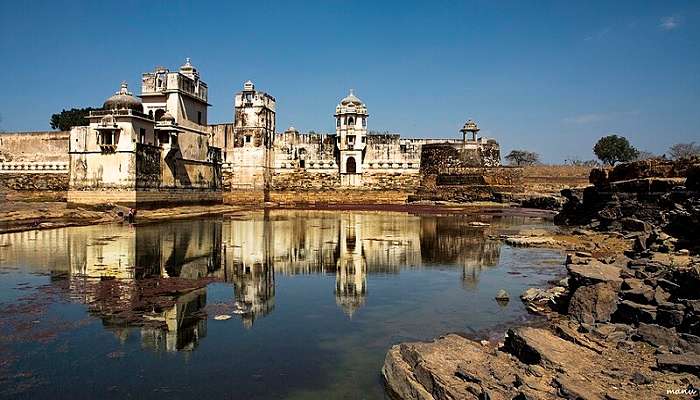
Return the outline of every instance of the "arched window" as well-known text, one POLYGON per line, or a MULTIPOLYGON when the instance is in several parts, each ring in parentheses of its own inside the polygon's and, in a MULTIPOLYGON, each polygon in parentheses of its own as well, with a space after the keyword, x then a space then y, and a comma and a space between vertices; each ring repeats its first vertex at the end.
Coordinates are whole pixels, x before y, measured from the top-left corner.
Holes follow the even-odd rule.
POLYGON ((339 127, 340 127, 341 123, 341 121, 340 117, 337 118, 337 122, 336 126, 339 127))
POLYGON ((366 117, 362 117, 362 126, 366 128, 367 124, 366 117))
POLYGON ((346 172, 349 174, 355 174, 356 172, 356 161, 354 157, 348 157, 347 161, 346 162, 346 172))
POLYGON ((350 125, 354 125, 355 123, 355 121, 353 117, 349 117, 347 121, 347 124, 350 125))

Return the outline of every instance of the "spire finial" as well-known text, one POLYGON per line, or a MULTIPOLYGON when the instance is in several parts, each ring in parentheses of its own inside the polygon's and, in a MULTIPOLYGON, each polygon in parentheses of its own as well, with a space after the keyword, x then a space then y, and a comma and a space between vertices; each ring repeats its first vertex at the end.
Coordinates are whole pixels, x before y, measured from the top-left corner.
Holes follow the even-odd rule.
POLYGON ((120 89, 117 93, 118 94, 123 94, 121 95, 128 94, 128 85, 126 81, 125 80, 121 82, 120 89))
POLYGON ((186 61, 185 65, 187 66, 191 66, 191 59, 188 57, 186 57, 186 61))
POLYGON ((354 90, 352 87, 350 90, 350 95, 354 95, 354 90))

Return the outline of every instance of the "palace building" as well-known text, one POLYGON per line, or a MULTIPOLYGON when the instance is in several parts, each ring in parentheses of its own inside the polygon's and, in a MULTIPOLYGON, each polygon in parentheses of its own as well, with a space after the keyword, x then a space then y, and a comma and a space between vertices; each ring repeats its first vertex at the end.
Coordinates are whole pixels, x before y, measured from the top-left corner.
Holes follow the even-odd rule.
POLYGON ((210 145, 209 130, 207 123, 207 87, 189 60, 176 72, 158 66, 153 72, 143 74, 141 98, 135 97, 123 82, 119 91, 104 102, 102 110, 89 112, 89 126, 72 128, 69 141, 70 175, 67 199, 69 203, 86 204, 120 203, 126 205, 139 205, 188 202, 221 202, 221 176, 220 149, 210 145))
POLYGON ((213 141, 222 148, 224 185, 226 192, 277 191, 319 191, 339 189, 362 190, 398 190, 411 191, 420 186, 422 154, 424 147, 450 148, 457 155, 460 165, 471 167, 500 167, 500 150, 497 141, 477 136, 479 129, 475 121, 469 120, 462 129, 462 139, 406 139, 395 133, 377 133, 369 130, 369 114, 367 105, 351 91, 335 108, 335 133, 300 132, 295 126, 275 134, 275 98, 266 93, 256 90, 253 82, 247 81, 241 91, 235 95, 234 123, 210 125, 213 141))
POLYGON ((329 124, 334 123, 335 130, 330 132, 303 131, 293 127, 278 131, 276 124, 276 99, 249 81, 234 95, 233 122, 210 125, 208 119, 208 87, 190 60, 174 71, 159 66, 142 75, 140 95, 135 96, 124 82, 115 94, 105 100, 102 109, 89 112, 89 125, 75 127, 69 132, 3 133, 0 137, 0 177, 21 189, 26 182, 55 191, 66 191, 69 204, 100 205, 111 203, 132 206, 152 206, 172 203, 243 202, 284 201, 288 198, 307 200, 312 196, 322 201, 332 197, 379 203, 405 202, 410 195, 418 194, 421 199, 429 199, 434 185, 456 188, 464 182, 479 181, 488 193, 491 187, 507 188, 510 183, 501 180, 499 143, 480 136, 477 123, 469 119, 457 135, 445 139, 403 138, 397 133, 372 131, 368 105, 351 90, 334 108, 328 107, 329 124), (22 174, 32 174, 30 179, 20 179, 22 174))

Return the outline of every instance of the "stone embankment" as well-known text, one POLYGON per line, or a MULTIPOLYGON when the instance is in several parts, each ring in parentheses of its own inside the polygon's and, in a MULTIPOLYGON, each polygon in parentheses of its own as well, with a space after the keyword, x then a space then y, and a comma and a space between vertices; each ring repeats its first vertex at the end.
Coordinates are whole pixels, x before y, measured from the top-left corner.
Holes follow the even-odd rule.
MULTIPOLYGON (((17 201, 0 204, 0 233, 79 226, 114 223, 125 223, 125 217, 128 212, 128 208, 116 205, 107 204, 99 209, 71 208, 62 202, 26 202, 17 201)), ((177 219, 185 219, 198 218, 215 215, 233 214, 251 209, 242 206, 224 205, 192 205, 166 208, 137 210, 136 224, 152 223, 177 219)))
POLYGON ((570 239, 553 236, 550 241, 538 238, 533 245, 566 247, 572 249, 566 260, 568 277, 549 289, 530 288, 521 297, 531 311, 548 317, 542 327, 509 328, 502 343, 478 342, 453 334, 425 343, 405 343, 394 346, 388 352, 382 372, 389 392, 402 399, 605 399, 698 398, 700 387, 700 258, 697 254, 700 243, 698 219, 700 215, 700 162, 694 160, 683 162, 653 160, 620 165, 608 173, 596 169, 590 174, 593 185, 579 193, 564 191, 568 200, 556 221, 570 228, 570 239), (625 245, 608 245, 613 239, 625 245))

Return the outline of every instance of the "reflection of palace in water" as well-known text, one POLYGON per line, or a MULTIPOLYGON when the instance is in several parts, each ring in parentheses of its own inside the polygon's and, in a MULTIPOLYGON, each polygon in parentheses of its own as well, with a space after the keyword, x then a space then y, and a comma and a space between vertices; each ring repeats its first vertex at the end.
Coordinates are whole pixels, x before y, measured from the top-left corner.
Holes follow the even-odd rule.
POLYGON ((122 226, 98 226, 7 234, 0 236, 3 251, 0 265, 22 265, 51 272, 57 282, 66 278, 69 297, 83 303, 121 338, 128 326, 140 326, 143 346, 155 350, 181 350, 193 348, 206 333, 206 289, 201 285, 170 292, 156 303, 149 303, 150 282, 163 278, 173 278, 171 282, 204 278, 232 284, 233 314, 240 315, 244 327, 251 327, 255 321, 273 311, 275 302, 275 274, 335 274, 335 299, 341 310, 350 317, 364 305, 368 295, 367 274, 397 274, 403 267, 428 268, 435 265, 461 268, 465 289, 475 287, 481 270, 498 264, 500 242, 488 240, 488 235, 500 225, 507 226, 508 220, 495 220, 490 228, 469 227, 471 217, 462 215, 418 216, 405 213, 294 211, 255 211, 235 220, 194 220, 132 227, 122 226), (152 308, 135 319, 131 313, 145 303, 152 308))

